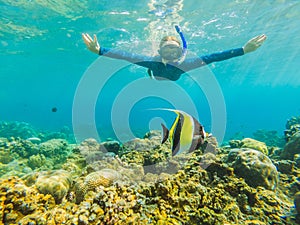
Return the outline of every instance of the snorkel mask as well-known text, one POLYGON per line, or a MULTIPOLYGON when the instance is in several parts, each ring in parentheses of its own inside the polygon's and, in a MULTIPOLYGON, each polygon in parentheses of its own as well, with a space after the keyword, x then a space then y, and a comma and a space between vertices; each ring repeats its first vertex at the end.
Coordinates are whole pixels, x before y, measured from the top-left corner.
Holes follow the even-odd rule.
POLYGON ((164 42, 160 48, 159 54, 160 52, 161 57, 167 60, 173 61, 175 60, 179 60, 181 57, 182 53, 182 49, 178 42, 177 41, 169 40, 168 41, 164 41, 164 42))
POLYGON ((177 61, 174 63, 179 64, 181 64, 184 60, 186 56, 187 52, 187 44, 184 37, 182 32, 179 26, 177 25, 176 24, 175 28, 177 32, 180 36, 182 43, 182 49, 178 41, 172 39, 164 41, 162 45, 160 46, 160 50, 159 52, 162 58, 163 58, 169 61, 177 61))

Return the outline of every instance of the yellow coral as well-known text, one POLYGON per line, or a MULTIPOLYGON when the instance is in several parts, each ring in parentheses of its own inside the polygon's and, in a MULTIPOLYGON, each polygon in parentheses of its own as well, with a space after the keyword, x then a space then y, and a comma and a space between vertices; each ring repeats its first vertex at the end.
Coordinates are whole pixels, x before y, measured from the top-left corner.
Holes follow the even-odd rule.
POLYGON ((268 149, 265 143, 263 142, 258 141, 254 139, 248 138, 244 138, 241 142, 241 147, 244 148, 248 148, 260 151, 261 152, 266 155, 270 154, 269 153, 268 149))

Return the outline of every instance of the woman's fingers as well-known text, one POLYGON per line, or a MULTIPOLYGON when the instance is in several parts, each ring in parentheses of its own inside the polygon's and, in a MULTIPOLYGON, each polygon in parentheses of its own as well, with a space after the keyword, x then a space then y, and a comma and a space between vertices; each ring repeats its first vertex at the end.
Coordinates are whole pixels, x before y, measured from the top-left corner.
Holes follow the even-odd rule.
POLYGON ((262 42, 266 40, 267 36, 265 34, 261 34, 263 35, 260 35, 254 38, 256 39, 253 39, 257 42, 262 42))
POLYGON ((267 37, 264 33, 263 35, 259 36, 259 37, 258 41, 261 42, 265 41, 267 37))
POLYGON ((89 34, 85 33, 82 34, 83 39, 86 44, 89 44, 93 42, 93 40, 90 36, 89 34))
POLYGON ((96 34, 94 34, 94 42, 95 44, 98 43, 96 34))

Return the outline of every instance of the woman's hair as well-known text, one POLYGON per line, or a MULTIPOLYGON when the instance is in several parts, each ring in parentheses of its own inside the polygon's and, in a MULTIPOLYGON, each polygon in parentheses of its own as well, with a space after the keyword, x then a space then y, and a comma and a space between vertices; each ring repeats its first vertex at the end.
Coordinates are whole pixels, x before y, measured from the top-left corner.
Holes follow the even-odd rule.
POLYGON ((173 36, 166 36, 161 39, 159 47, 160 47, 167 41, 174 41, 178 43, 180 47, 181 45, 181 43, 177 37, 173 36))

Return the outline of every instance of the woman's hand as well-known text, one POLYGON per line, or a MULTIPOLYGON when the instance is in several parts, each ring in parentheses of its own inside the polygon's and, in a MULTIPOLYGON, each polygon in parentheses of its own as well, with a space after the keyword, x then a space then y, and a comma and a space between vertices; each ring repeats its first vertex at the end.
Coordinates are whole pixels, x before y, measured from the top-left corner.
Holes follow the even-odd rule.
POLYGON ((94 35, 94 39, 91 38, 89 34, 85 33, 82 33, 82 37, 85 44, 89 50, 97 54, 99 54, 100 48, 100 46, 97 40, 97 38, 95 34, 94 35))
POLYGON ((261 46, 266 39, 268 37, 264 34, 257 36, 248 41, 243 47, 243 49, 245 54, 250 52, 254 51, 261 46))

